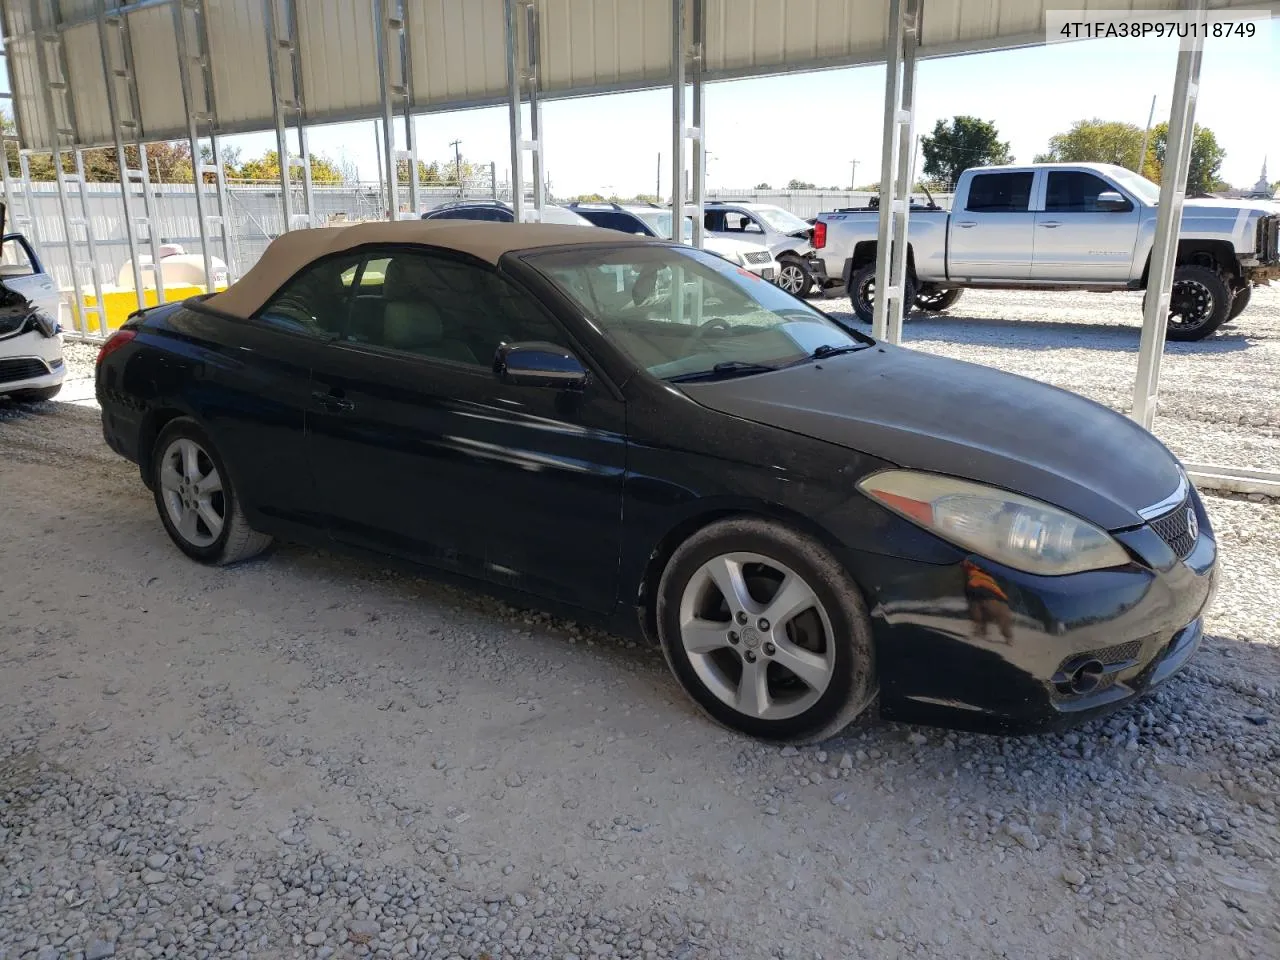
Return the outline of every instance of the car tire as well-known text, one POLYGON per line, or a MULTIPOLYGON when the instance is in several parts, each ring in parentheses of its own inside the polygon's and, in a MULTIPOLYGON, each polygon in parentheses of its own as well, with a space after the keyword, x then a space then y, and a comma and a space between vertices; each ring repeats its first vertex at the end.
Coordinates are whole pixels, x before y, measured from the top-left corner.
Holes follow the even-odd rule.
POLYGON ((61 392, 61 384, 50 387, 15 391, 11 396, 14 400, 22 402, 41 402, 53 400, 61 392))
POLYGON ((1227 319, 1228 322, 1237 318, 1248 306, 1251 300, 1252 290, 1252 285, 1248 284, 1234 291, 1227 319))
POLYGON ((808 296, 815 286, 815 281, 811 273, 800 258, 791 257, 780 261, 777 286, 797 297, 803 298, 808 296))
MULTIPOLYGON (((852 272, 848 286, 848 292, 855 315, 864 323, 873 323, 874 303, 875 263, 870 263, 852 272)), ((905 282, 904 311, 904 321, 915 303, 916 297, 916 284, 910 276, 905 282)))
POLYGON ((917 291, 914 305, 921 310, 934 313, 941 312, 949 308, 959 300, 963 292, 963 288, 937 288, 929 289, 925 288, 917 291))
POLYGON ((866 605, 850 575, 823 545, 779 523, 759 518, 735 518, 716 522, 695 533, 675 550, 662 573, 656 596, 656 620, 660 642, 669 667, 685 691, 703 712, 721 725, 756 738, 774 742, 811 743, 830 738, 853 721, 874 700, 877 690, 873 643, 866 605), (765 623, 771 612, 779 622, 765 623), (725 593, 716 583, 729 583, 725 593))
POLYGON ((1168 340, 1186 342, 1201 340, 1210 335, 1225 322, 1232 304, 1232 292, 1226 281, 1218 271, 1201 265, 1187 264, 1175 268, 1166 335, 1168 340))
POLYGON ((154 499, 163 524, 176 545, 188 556, 202 563, 221 566, 240 562, 259 554, 271 544, 273 538, 252 529, 244 514, 224 462, 208 434, 192 418, 180 417, 167 424, 157 439, 151 460, 154 499))

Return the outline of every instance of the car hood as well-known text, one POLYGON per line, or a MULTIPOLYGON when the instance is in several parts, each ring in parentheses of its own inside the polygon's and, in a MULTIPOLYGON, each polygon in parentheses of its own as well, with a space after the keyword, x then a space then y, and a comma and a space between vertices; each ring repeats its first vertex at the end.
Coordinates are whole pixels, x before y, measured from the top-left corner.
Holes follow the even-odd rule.
POLYGON ((886 344, 761 375, 714 382, 679 385, 693 401, 719 412, 849 448, 905 468, 936 472, 1012 490, 1060 507, 1111 531, 1143 523, 1139 511, 1170 496, 1181 483, 1181 469, 1175 457, 1154 437, 1131 420, 1079 395, 994 369, 886 344))
POLYGON ((1241 211, 1254 211, 1264 214, 1272 214, 1280 212, 1280 204, 1273 200, 1261 199, 1230 199, 1203 198, 1184 200, 1183 206, 1199 213, 1209 214, 1220 213, 1223 217, 1234 215, 1241 211))

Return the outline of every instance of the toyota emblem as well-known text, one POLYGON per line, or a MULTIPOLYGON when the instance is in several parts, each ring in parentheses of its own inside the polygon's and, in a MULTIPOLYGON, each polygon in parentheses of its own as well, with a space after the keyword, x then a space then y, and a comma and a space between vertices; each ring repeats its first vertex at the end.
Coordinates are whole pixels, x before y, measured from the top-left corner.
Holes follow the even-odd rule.
POLYGON ((1194 509, 1189 507, 1186 512, 1188 532, 1190 536, 1193 540, 1198 539, 1198 521, 1194 509))

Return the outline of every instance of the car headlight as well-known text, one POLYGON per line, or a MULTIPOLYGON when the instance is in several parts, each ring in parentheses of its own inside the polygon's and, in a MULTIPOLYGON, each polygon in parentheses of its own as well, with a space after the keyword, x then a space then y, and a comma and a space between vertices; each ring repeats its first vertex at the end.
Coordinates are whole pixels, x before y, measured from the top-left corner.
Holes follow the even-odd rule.
POLYGON ((1107 532, 1082 519, 1050 505, 1000 489, 940 475, 901 470, 888 470, 863 479, 857 487, 885 507, 956 545, 1017 570, 1040 575, 1062 575, 1129 564, 1130 556, 1107 532))

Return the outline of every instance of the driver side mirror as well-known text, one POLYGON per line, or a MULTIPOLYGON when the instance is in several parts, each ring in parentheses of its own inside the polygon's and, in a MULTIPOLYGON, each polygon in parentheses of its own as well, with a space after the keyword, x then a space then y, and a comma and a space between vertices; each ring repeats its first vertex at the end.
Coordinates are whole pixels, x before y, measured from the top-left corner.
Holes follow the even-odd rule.
POLYGON ((1099 209, 1105 212, 1126 212, 1132 209, 1131 203, 1117 191, 1105 191, 1098 194, 1096 203, 1099 209))
POLYGON ((501 382, 515 386, 534 386, 573 390, 582 390, 586 385, 590 376, 578 358, 564 348, 551 343, 535 342, 501 343, 494 355, 493 372, 501 382))

